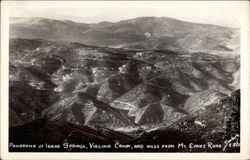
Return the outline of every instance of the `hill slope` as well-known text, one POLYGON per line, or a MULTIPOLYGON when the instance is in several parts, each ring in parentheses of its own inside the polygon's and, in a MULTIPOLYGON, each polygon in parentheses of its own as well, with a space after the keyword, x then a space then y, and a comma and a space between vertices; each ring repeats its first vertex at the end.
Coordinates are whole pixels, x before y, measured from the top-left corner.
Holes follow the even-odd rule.
POLYGON ((145 125, 149 128, 155 125, 163 125, 170 124, 187 115, 199 111, 203 110, 205 106, 218 101, 236 89, 232 84, 236 83, 234 80, 235 75, 239 69, 237 58, 225 58, 205 53, 197 53, 189 54, 172 52, 165 50, 142 51, 140 52, 132 50, 107 48, 91 46, 87 46, 79 43, 71 43, 47 41, 44 40, 10 39, 10 104, 11 126, 15 126, 23 124, 42 117, 50 117, 51 120, 60 120, 67 121, 78 124, 85 124, 102 125, 106 127, 113 128, 128 126, 141 126, 145 125))

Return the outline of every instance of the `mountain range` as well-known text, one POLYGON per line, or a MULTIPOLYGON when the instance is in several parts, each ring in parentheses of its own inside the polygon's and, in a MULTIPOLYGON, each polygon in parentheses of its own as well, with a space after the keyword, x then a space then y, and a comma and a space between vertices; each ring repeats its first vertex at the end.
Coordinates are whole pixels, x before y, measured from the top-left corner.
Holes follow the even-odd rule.
POLYGON ((176 51, 195 52, 199 51, 222 52, 227 52, 239 50, 239 38, 240 34, 239 29, 219 26, 186 22, 171 18, 165 17, 141 17, 133 19, 119 21, 115 23, 109 22, 102 22, 95 24, 91 24, 79 23, 67 20, 57 20, 41 18, 19 18, 10 18, 10 38, 22 38, 35 39, 39 38, 47 40, 77 42, 89 45, 118 48, 143 49, 164 49, 176 51))

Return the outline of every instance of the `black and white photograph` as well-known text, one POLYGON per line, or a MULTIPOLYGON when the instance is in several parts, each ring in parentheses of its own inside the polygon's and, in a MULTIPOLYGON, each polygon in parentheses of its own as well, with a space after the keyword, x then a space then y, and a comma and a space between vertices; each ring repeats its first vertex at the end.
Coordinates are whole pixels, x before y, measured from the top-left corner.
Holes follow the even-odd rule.
POLYGON ((169 2, 168 6, 155 6, 153 2, 138 7, 132 3, 127 6, 120 2, 119 7, 109 7, 109 3, 102 3, 103 7, 93 5, 89 6, 80 5, 73 8, 69 6, 57 7, 51 2, 46 1, 47 5, 18 5, 9 11, 8 18, 8 82, 8 120, 8 153, 69 152, 80 153, 86 152, 127 153, 241 153, 242 145, 241 93, 242 89, 241 79, 242 37, 242 23, 237 13, 230 13, 235 5, 229 5, 230 11, 219 7, 220 2, 207 5, 197 2, 190 3, 186 6, 169 2))

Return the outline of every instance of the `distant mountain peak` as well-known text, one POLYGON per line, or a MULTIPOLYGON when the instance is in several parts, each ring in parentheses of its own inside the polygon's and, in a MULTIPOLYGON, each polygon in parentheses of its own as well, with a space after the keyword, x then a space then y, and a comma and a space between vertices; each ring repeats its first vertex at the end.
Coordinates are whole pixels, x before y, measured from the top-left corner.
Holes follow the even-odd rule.
POLYGON ((13 38, 41 39, 59 41, 79 42, 87 45, 94 46, 136 49, 141 49, 145 50, 152 49, 170 50, 180 52, 216 52, 220 53, 221 52, 234 53, 235 49, 239 48, 239 42, 240 34, 236 29, 212 25, 193 23, 183 21, 168 17, 139 17, 131 19, 119 21, 120 22, 109 22, 105 21, 94 24, 79 23, 68 20, 59 20, 34 17, 30 18, 16 17, 10 18, 10 37, 13 38))

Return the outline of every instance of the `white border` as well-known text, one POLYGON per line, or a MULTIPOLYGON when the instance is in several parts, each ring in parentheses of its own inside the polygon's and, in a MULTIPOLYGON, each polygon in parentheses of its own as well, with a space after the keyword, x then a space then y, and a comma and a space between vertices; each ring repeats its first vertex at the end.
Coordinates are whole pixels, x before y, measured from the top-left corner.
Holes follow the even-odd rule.
POLYGON ((167 159, 165 158, 174 159, 250 159, 249 151, 250 149, 249 143, 250 141, 249 137, 250 133, 249 132, 250 111, 249 106, 249 80, 250 76, 249 63, 249 32, 249 1, 229 1, 225 2, 221 1, 202 1, 204 2, 190 1, 137 1, 81 1, 83 2, 75 1, 53 1, 55 2, 47 1, 11 1, 1 1, 1 142, 1 155, 0 159, 41 159, 90 159, 144 159, 167 159), (239 9, 241 21, 241 153, 9 153, 8 150, 8 80, 8 54, 8 35, 9 37, 8 16, 9 10, 14 7, 37 8, 79 8, 80 5, 83 8, 108 8, 112 7, 127 8, 152 8, 156 7, 161 8, 167 5, 177 6, 180 5, 188 6, 198 4, 196 3, 201 3, 204 5, 208 5, 212 3, 216 3, 222 7, 232 6, 232 4, 239 9))

